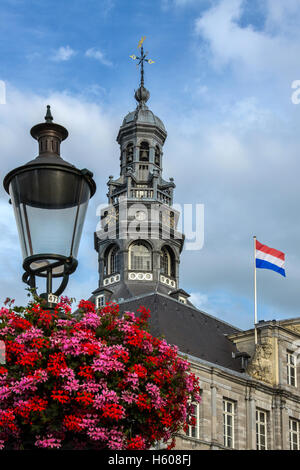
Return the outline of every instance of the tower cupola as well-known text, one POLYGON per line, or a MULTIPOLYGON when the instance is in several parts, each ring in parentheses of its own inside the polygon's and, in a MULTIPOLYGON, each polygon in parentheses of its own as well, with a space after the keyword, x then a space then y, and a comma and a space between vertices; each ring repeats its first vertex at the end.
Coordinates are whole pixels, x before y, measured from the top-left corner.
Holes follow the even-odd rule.
POLYGON ((103 209, 101 229, 95 237, 95 248, 99 254, 99 286, 94 295, 103 296, 104 289, 110 288, 113 292, 111 298, 120 299, 130 293, 152 291, 159 288, 167 294, 171 291, 178 289, 180 255, 183 245, 183 237, 177 230, 179 212, 172 208, 174 184, 173 178, 165 181, 162 175, 163 165, 163 148, 167 135, 164 124, 148 107, 150 93, 144 85, 144 63, 154 63, 143 51, 143 37, 139 44, 140 56, 131 55, 132 60, 137 60, 140 67, 140 84, 134 95, 137 104, 135 109, 126 115, 118 132, 117 141, 120 147, 120 176, 116 179, 109 177, 108 186, 108 207, 103 209), (156 235, 152 237, 152 229, 156 230, 156 235), (135 233, 130 232, 132 227, 136 227, 135 233), (126 237, 121 231, 126 229, 126 237))

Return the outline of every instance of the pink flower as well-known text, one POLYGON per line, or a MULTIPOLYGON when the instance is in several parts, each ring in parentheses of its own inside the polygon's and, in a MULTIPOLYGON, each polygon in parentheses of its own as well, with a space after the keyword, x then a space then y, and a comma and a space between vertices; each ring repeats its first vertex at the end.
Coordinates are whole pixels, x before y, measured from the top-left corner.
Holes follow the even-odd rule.
POLYGON ((108 433, 106 428, 95 427, 87 433, 89 437, 93 440, 100 441, 107 441, 108 439, 108 433))
POLYGON ((166 400, 161 397, 159 387, 152 383, 148 383, 147 385, 146 383, 146 389, 149 394, 151 397, 155 408, 158 409, 166 405, 166 400))
POLYGON ((127 374, 126 383, 130 384, 133 389, 137 389, 138 387, 139 382, 139 378, 137 374, 134 371, 133 373, 129 373, 127 374))
POLYGON ((31 328, 24 332, 18 335, 16 339, 16 342, 22 344, 23 342, 23 344, 27 342, 34 340, 32 339, 43 337, 44 333, 43 332, 40 328, 32 327, 31 328))
POLYGON ((135 403, 136 402, 138 398, 137 394, 135 394, 129 391, 123 391, 121 395, 122 400, 125 402, 129 404, 135 403))
POLYGON ((97 314, 92 312, 88 313, 87 313, 80 322, 83 326, 95 329, 101 324, 101 320, 97 314))
POLYGON ((61 440, 56 438, 49 434, 47 437, 41 439, 40 436, 37 436, 37 440, 36 440, 35 444, 37 447, 46 448, 60 448, 61 446, 61 440))
POLYGON ((94 408, 97 409, 101 409, 105 404, 110 403, 117 403, 119 402, 119 398, 115 391, 106 389, 107 390, 103 390, 101 394, 96 395, 94 402, 94 408))
POLYGON ((12 393, 9 387, 7 386, 2 386, 4 387, 0 387, 0 401, 7 399, 11 394, 12 393))
POLYGON ((110 449, 117 450, 122 450, 123 448, 124 435, 123 432, 122 432, 117 429, 114 428, 109 432, 108 437, 108 446, 110 449))

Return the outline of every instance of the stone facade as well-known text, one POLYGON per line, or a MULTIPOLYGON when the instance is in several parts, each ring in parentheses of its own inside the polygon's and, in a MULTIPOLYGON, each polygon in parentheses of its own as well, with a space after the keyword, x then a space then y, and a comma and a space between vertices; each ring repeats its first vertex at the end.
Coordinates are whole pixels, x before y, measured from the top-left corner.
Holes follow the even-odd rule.
MULTIPOLYGON (((266 415, 266 427, 265 434, 267 450, 289 450, 291 446, 290 441, 290 419, 300 423, 300 394, 299 389, 300 373, 297 364, 298 348, 300 344, 300 319, 279 321, 260 322, 258 326, 258 343, 256 348, 254 342, 254 329, 233 335, 229 338, 235 343, 240 351, 246 351, 250 353, 251 357, 246 371, 241 374, 194 357, 188 357, 194 372, 200 379, 202 391, 202 403, 198 406, 199 412, 196 434, 197 438, 192 437, 182 434, 177 437, 176 448, 181 449, 225 449, 224 443, 223 414, 223 399, 231 400, 234 404, 234 427, 233 435, 234 441, 233 448, 239 450, 257 450, 256 410, 263 411, 266 415), (287 353, 293 353, 296 360, 295 365, 296 380, 294 386, 289 383, 290 379, 288 371, 287 353)), ((298 428, 298 450, 299 448, 299 426, 298 428)))

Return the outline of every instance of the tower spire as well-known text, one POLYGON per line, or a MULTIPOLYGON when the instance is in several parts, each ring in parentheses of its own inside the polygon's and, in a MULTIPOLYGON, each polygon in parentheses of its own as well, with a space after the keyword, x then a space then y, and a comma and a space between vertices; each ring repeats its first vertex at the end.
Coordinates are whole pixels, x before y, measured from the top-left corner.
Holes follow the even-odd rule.
POLYGON ((135 92, 135 99, 139 102, 138 106, 142 107, 148 100, 150 96, 150 94, 148 90, 144 87, 144 62, 149 62, 147 63, 152 64, 155 62, 151 59, 147 59, 148 52, 145 53, 143 47, 143 43, 147 37, 143 36, 139 42, 137 47, 141 49, 140 56, 135 56, 137 55, 133 54, 129 57, 131 58, 138 61, 137 66, 137 67, 140 66, 140 85, 139 89, 135 92))

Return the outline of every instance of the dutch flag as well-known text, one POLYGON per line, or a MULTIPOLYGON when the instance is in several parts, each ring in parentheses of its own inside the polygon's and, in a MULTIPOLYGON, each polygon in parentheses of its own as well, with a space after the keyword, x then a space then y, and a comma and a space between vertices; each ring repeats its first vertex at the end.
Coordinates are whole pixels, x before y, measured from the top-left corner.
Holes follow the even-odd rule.
POLYGON ((256 264, 256 268, 260 268, 269 269, 277 272, 285 277, 285 254, 282 252, 262 244, 256 240, 255 252, 256 264))

